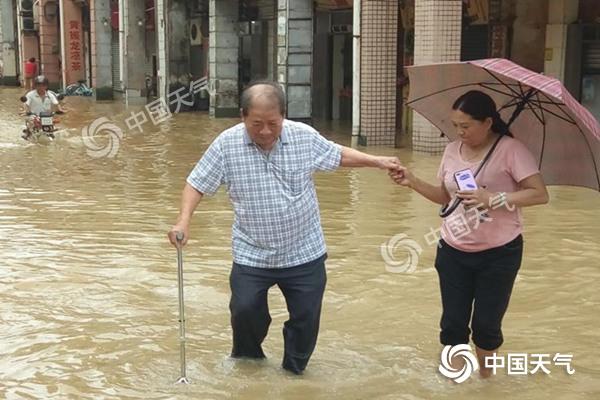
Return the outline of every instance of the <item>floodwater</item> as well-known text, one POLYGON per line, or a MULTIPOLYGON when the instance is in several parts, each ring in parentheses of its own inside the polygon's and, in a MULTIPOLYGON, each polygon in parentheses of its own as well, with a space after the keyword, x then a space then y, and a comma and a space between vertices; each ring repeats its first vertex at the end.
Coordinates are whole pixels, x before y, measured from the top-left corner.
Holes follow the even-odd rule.
MULTIPOLYGON (((142 132, 126 131, 125 119, 143 109, 113 103, 95 104, 90 99, 68 98, 70 113, 62 117, 59 139, 50 145, 29 144, 20 139, 21 120, 18 114, 20 90, 0 89, 0 399, 510 399, 600 399, 600 255, 599 194, 583 188, 552 187, 550 205, 526 209, 525 256, 504 325, 505 341, 503 353, 571 354, 575 374, 566 374, 564 366, 548 365, 551 374, 508 375, 504 369, 487 381, 474 376, 458 385, 438 374, 441 346, 438 341, 438 323, 441 310, 437 276, 432 266, 435 250, 427 233, 438 227, 437 207, 406 189, 391 184, 384 171, 349 168, 316 176, 324 229, 329 248, 328 281, 318 345, 304 377, 291 376, 279 368, 282 352, 282 325, 286 318, 285 304, 276 287, 269 293, 273 323, 264 347, 269 357, 265 362, 234 362, 228 358, 231 342, 228 307, 229 289, 231 208, 223 191, 201 203, 193 221, 192 239, 184 252, 188 344, 187 349, 189 386, 173 385, 179 373, 176 256, 165 235, 176 217, 183 180, 216 134, 236 120, 211 120, 203 113, 179 114, 156 126, 147 120, 142 132), (92 158, 81 140, 81 128, 99 117, 108 117, 125 131, 114 158, 92 158), (379 246, 396 234, 405 234, 423 248, 415 273, 388 273, 379 246)), ((395 155, 425 178, 434 179, 440 157, 414 154, 405 149, 368 148, 373 153, 395 155)), ((351 142, 344 129, 323 129, 327 136, 345 145, 351 142)), ((400 250, 394 254, 399 260, 410 256, 400 250)), ((110 137, 105 135, 96 144, 106 146, 110 137)))

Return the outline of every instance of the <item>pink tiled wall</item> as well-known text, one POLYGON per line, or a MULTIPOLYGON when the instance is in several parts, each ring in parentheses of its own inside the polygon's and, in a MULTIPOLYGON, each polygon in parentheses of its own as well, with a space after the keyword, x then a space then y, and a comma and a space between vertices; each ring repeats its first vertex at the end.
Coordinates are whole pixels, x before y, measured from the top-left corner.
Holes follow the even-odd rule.
POLYGON ((84 58, 87 49, 83 39, 82 12, 81 7, 73 1, 63 1, 63 17, 64 25, 63 29, 64 37, 63 43, 65 47, 64 49, 65 59, 63 66, 65 70, 65 85, 72 84, 85 77, 85 65, 84 58))
MULTIPOLYGON (((39 32, 40 40, 40 46, 41 72, 49 79, 51 86, 58 85, 61 81, 60 56, 59 23, 59 14, 50 20, 46 18, 40 18, 39 32)), ((41 0, 39 4, 41 17, 43 15, 44 5, 51 0, 41 0)))

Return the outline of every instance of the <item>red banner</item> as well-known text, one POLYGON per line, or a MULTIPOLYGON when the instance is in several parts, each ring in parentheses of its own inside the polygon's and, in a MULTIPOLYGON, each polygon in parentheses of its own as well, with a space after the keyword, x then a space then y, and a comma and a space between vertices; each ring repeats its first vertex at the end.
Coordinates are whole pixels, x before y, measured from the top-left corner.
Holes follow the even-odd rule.
POLYGON ((83 66, 81 60, 82 51, 81 34, 81 29, 80 22, 76 20, 71 20, 68 24, 69 32, 68 30, 69 44, 68 50, 69 54, 70 69, 73 71, 81 71, 83 66))

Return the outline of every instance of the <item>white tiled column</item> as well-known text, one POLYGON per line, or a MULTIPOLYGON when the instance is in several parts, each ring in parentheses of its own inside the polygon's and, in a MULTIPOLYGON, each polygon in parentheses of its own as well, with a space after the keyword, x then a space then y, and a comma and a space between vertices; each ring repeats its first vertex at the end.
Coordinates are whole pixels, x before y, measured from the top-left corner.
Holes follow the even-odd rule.
POLYGON ((146 56, 145 41, 145 27, 139 25, 139 21, 145 21, 145 4, 134 1, 129 1, 126 15, 127 33, 126 41, 127 57, 123 64, 127 67, 126 78, 126 94, 128 101, 145 102, 145 77, 144 68, 146 56))
POLYGON ((308 120, 312 117, 312 104, 311 100, 312 80, 311 72, 312 68, 313 36, 313 2, 309 0, 298 0, 292 1, 278 0, 278 16, 277 81, 286 89, 287 101, 287 115, 289 119, 308 120))
MULTIPOLYGON (((460 61, 462 8, 462 0, 415 0, 415 30, 414 61, 415 65, 444 62, 460 61)), ((414 111, 413 126, 413 150, 432 154, 441 153, 448 141, 440 136, 440 131, 417 113, 414 111)))
POLYGON ((362 1, 361 6, 360 53, 360 129, 359 143, 371 146, 376 145, 391 146, 395 145, 396 127, 396 112, 397 48, 398 26, 398 1, 362 1))
POLYGON ((209 113, 213 117, 239 117, 238 59, 239 49, 239 0, 209 0, 209 76, 211 97, 209 113))
POLYGON ((91 49, 92 85, 95 89, 94 93, 96 100, 105 100, 113 98, 112 77, 111 41, 112 29, 109 22, 111 18, 110 4, 109 0, 91 0, 90 5, 91 33, 91 49))
MULTIPOLYGON (((0 43, 4 43, 3 39, 4 35, 3 36, 3 31, 5 24, 3 20, 3 17, 5 13, 6 15, 4 0, 2 3, 1 1, 2 7, 0 7, 0 43)), ((0 60, 2 60, 4 46, 0 46, 0 60)))
POLYGON ((14 85, 18 84, 17 76, 16 53, 17 49, 15 41, 15 25, 16 23, 13 18, 12 8, 13 4, 11 0, 0 0, 0 59, 3 63, 3 74, 0 80, 0 84, 7 85, 14 85))
POLYGON ((168 81, 169 73, 168 69, 169 63, 168 64, 169 55, 167 42, 168 24, 166 9, 168 6, 168 0, 156 0, 155 21, 157 21, 156 27, 157 43, 157 47, 158 69, 157 73, 158 81, 157 85, 159 97, 166 98, 169 90, 168 85, 168 81))

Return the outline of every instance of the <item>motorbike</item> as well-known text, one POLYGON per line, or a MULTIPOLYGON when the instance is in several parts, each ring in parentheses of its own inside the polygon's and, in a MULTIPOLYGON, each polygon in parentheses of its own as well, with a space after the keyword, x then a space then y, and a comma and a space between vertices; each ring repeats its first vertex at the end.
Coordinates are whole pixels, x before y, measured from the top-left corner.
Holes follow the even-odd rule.
MULTIPOLYGON (((62 112, 58 111, 56 112, 42 112, 38 115, 31 113, 26 113, 25 128, 23 132, 22 138, 29 141, 41 142, 46 141, 52 141, 56 138, 55 133, 56 129, 56 125, 60 121, 54 116, 57 114, 62 114, 62 112)), ((28 99, 24 96, 20 99, 23 103, 28 99)), ((62 100, 61 95, 57 97, 62 100)))

